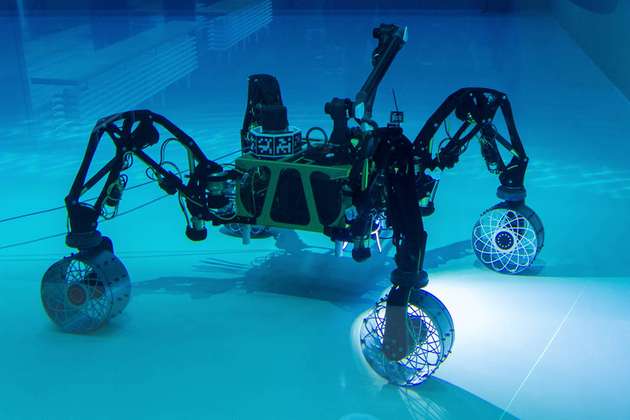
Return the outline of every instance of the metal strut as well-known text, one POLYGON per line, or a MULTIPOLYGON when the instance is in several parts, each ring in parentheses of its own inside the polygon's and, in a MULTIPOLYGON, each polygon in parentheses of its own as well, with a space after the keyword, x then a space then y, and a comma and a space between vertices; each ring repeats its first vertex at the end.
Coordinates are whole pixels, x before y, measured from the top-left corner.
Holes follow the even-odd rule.
POLYGON ((396 249, 395 260, 396 268, 391 274, 390 278, 392 285, 387 298, 383 344, 383 353, 391 360, 401 360, 412 350, 413 340, 407 327, 407 310, 411 292, 415 289, 419 289, 428 285, 428 277, 423 268, 427 237, 424 227, 416 189, 413 150, 413 145, 397 126, 378 130, 382 136, 374 156, 377 170, 385 174, 388 202, 389 217, 393 230, 393 243, 396 249))
POLYGON ((485 88, 463 88, 450 95, 429 118, 414 141, 414 151, 420 168, 430 170, 452 168, 473 138, 477 137, 480 142, 482 155, 490 172, 499 175, 500 185, 497 191, 499 198, 511 201, 522 201, 525 197, 524 177, 528 162, 528 158, 524 149, 515 123, 511 105, 507 95, 496 90, 485 88), (434 136, 440 128, 453 113, 462 123, 453 136, 449 135, 440 145, 435 156, 432 149, 434 136), (498 131, 493 122, 500 109, 509 135, 509 139, 504 138, 498 131), (501 156, 499 146, 505 149, 512 157, 506 163, 501 156))
MULTIPOLYGON (((212 220, 209 199, 206 193, 206 181, 211 175, 223 174, 223 167, 215 162, 208 159, 193 139, 166 118, 160 115, 147 110, 136 110, 113 115, 99 120, 92 131, 83 160, 65 201, 70 224, 70 229, 66 237, 67 246, 79 249, 89 249, 101 245, 102 237, 98 229, 98 218, 103 214, 105 206, 118 205, 124 189, 124 184, 120 182, 121 173, 132 165, 134 156, 146 164, 157 176, 158 185, 169 194, 179 193, 185 198, 189 211, 195 210, 194 216, 202 220, 212 220), (166 129, 172 137, 168 140, 175 140, 184 147, 187 153, 190 175, 190 180, 186 184, 180 175, 165 168, 162 162, 157 162, 147 154, 144 150, 158 143, 160 138, 156 125, 166 129), (115 156, 87 180, 87 175, 99 144, 105 134, 110 138, 116 149, 115 156), (81 197, 106 177, 100 193, 94 204, 81 202, 81 197)), ((194 236, 194 230, 186 229, 189 236, 194 236)))

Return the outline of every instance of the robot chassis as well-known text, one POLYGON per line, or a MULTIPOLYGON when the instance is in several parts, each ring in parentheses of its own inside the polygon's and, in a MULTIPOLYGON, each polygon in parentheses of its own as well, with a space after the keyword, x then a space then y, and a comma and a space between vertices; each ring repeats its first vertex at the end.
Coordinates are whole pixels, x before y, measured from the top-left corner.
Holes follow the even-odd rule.
POLYGON ((543 245, 544 233, 540 219, 525 203, 524 179, 528 158, 519 138, 508 97, 499 91, 482 88, 463 88, 450 95, 427 121, 416 138, 411 142, 400 127, 404 114, 397 109, 390 114, 390 122, 383 128, 371 119, 377 87, 407 39, 407 28, 384 24, 372 30, 378 44, 372 54, 372 70, 354 100, 335 98, 325 104, 325 112, 334 120, 330 138, 322 128, 312 127, 303 138, 300 130, 289 125, 276 78, 262 74, 250 76, 247 105, 241 135, 241 154, 229 168, 207 158, 194 140, 166 118, 147 110, 128 111, 101 119, 93 129, 82 164, 65 201, 70 222, 65 244, 79 251, 53 264, 42 278, 41 295, 46 313, 63 331, 81 333, 93 331, 124 310, 130 298, 130 280, 126 268, 114 254, 112 241, 98 231, 98 218, 115 215, 127 183, 125 172, 133 163, 134 157, 144 163, 161 189, 171 195, 177 194, 187 222, 186 236, 196 242, 207 237, 206 221, 214 226, 225 225, 248 242, 254 233, 272 227, 320 232, 331 238, 340 254, 342 243, 352 243, 352 259, 360 262, 370 257, 370 241, 381 230, 390 229, 396 252, 389 293, 377 303, 363 320, 359 340, 364 357, 372 369, 391 383, 403 386, 417 385, 433 374, 450 353, 455 332, 449 312, 438 299, 423 289, 429 281, 423 266, 427 237, 422 218, 434 212, 434 198, 439 180, 432 176, 433 171, 451 169, 474 138, 478 139, 488 171, 499 176, 498 204, 485 211, 473 228, 472 245, 479 260, 493 271, 516 274, 531 266, 543 245), (115 145, 116 155, 90 178, 86 177, 98 146, 105 133, 115 145), (188 176, 172 163, 164 160, 165 146, 172 141, 177 143, 187 152, 188 176), (502 136, 493 123, 499 109, 502 113, 510 140, 502 136), (96 201, 82 201, 83 196, 105 178, 104 185, 96 201), (144 150, 161 142, 160 163, 149 156, 144 150), (434 137, 443 125, 447 136, 434 148, 434 137), (460 125, 454 132, 448 130, 447 118, 454 116, 460 125), (162 141, 156 125, 172 136, 162 141), (512 157, 506 164, 499 148, 512 157), (324 138, 311 138, 313 132, 319 132, 324 138))

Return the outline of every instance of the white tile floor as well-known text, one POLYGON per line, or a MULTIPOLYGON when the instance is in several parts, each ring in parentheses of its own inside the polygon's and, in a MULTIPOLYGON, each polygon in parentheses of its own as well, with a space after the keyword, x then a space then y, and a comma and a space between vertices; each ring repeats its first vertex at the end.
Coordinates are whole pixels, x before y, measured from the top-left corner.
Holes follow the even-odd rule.
MULTIPOLYGON (((630 341, 630 269, 624 264, 630 202, 630 170, 624 159, 630 148, 623 140, 630 115, 630 104, 550 18, 448 15, 366 17, 276 16, 272 27, 260 40, 227 56, 210 59, 192 79, 190 89, 183 84, 167 89, 165 99, 142 104, 168 116, 197 139, 211 157, 236 149, 248 74, 265 70, 278 75, 292 123, 306 128, 314 123, 329 127, 321 106, 332 96, 353 95, 367 73, 371 27, 383 20, 409 25, 410 38, 382 86, 377 105, 381 121, 391 107, 388 93, 394 85, 408 121, 405 129, 413 137, 423 121, 452 90, 465 85, 487 85, 506 91, 512 99, 519 128, 532 162, 527 176, 528 204, 542 216, 548 239, 533 274, 506 278, 482 268, 466 245, 475 219, 483 209, 495 203, 496 180, 486 174, 474 147, 455 170, 444 175, 434 216, 427 220, 429 289, 451 310, 457 334, 453 353, 433 378, 417 388, 404 390, 385 385, 362 365, 352 331, 362 314, 387 287, 390 258, 382 254, 362 265, 329 256, 330 245, 324 236, 283 231, 274 238, 258 240, 247 247, 213 229, 205 243, 189 243, 183 235, 183 224, 174 199, 165 199, 148 208, 102 225, 132 275, 135 295, 126 312, 98 334, 83 336, 61 334, 49 323, 39 303, 39 282, 48 265, 67 253, 62 237, 0 252, 0 418, 155 418, 393 419, 458 418, 628 418, 630 405, 624 394, 630 383, 628 348, 630 341)), ((0 189, 6 193, 0 217, 61 204, 79 161, 92 121, 65 131, 41 131, 35 126, 18 126, 0 141, 0 189)), ((0 226, 0 246, 65 230, 64 212, 58 212, 0 226)), ((160 195, 159 190, 148 187, 125 195, 126 209, 160 195)))

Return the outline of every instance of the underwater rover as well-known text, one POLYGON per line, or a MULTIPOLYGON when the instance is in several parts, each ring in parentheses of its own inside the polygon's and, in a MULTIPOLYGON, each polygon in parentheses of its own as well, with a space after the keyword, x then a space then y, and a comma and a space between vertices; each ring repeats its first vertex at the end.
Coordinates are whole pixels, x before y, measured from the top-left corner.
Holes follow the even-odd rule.
POLYGON ((363 261, 371 256, 370 240, 382 229, 390 229, 396 252, 390 291, 373 308, 363 321, 360 334, 362 352, 371 368, 390 382, 402 386, 416 385, 429 378, 450 353, 454 338, 453 322, 446 307, 435 297, 423 289, 429 280, 423 266, 427 238, 422 218, 434 212, 434 200, 438 182, 430 173, 453 167, 473 139, 478 139, 488 171, 499 176, 498 197, 503 201, 484 212, 473 228, 472 246, 481 263, 498 272, 517 273, 531 266, 543 245, 544 235, 541 219, 525 205, 524 175, 529 161, 520 141, 507 95, 495 90, 482 88, 462 88, 448 97, 428 120, 414 140, 407 139, 400 126, 404 114, 396 108, 386 126, 380 126, 371 118, 377 88, 395 57, 407 41, 407 29, 385 23, 372 31, 378 43, 372 54, 372 70, 354 99, 334 98, 323 107, 334 123, 330 135, 316 126, 303 135, 300 129, 289 125, 278 82, 272 75, 257 74, 249 77, 248 98, 241 135, 241 154, 229 167, 208 159, 193 139, 166 118, 145 109, 120 113, 98 120, 91 134, 85 155, 65 201, 70 225, 65 244, 78 251, 52 265, 42 279, 41 296, 46 313, 63 331, 79 333, 93 332, 126 308, 131 292, 130 278, 124 264, 115 256, 112 241, 98 231, 99 218, 115 215, 128 179, 124 172, 137 160, 145 164, 154 181, 169 195, 178 195, 187 223, 186 236, 195 242, 207 239, 206 223, 227 226, 247 243, 254 234, 273 227, 320 232, 334 241, 337 254, 350 242, 354 261, 363 261), (88 179, 88 172, 100 141, 106 136, 116 146, 115 156, 88 179), (164 159, 165 146, 174 141, 187 153, 188 169, 183 171, 164 159), (500 109, 509 137, 502 136, 492 121, 500 109), (100 182, 104 185, 95 201, 84 200, 83 196, 100 182), (161 144, 160 162, 153 159, 144 150, 161 144), (457 120, 458 130, 449 131, 445 121, 452 116, 457 120), (436 145, 434 137, 443 125, 447 136, 436 145), (168 132, 171 137, 162 141, 157 127, 168 132), (500 147, 511 157, 507 163, 501 155, 500 147))

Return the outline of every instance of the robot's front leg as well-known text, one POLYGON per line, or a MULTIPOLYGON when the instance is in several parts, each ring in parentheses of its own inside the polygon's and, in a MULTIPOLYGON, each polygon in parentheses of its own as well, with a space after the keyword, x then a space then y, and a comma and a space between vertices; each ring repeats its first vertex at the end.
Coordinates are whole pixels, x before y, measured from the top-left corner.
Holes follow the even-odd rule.
POLYGON ((387 176, 389 217, 394 231, 395 258, 396 268, 391 274, 392 285, 387 296, 380 300, 364 320, 361 330, 361 346, 366 360, 375 371, 392 383, 406 386, 419 384, 431 375, 450 353, 454 336, 452 319, 443 304, 435 297, 422 289, 428 284, 428 276, 422 268, 427 237, 423 227, 421 212, 417 196, 413 165, 408 141, 399 141, 392 144, 399 152, 399 158, 390 160, 390 170, 387 176))
POLYGON ((390 214, 394 235, 393 241, 396 248, 395 262, 397 267, 391 274, 392 286, 387 298, 383 351, 387 359, 395 361, 400 360, 408 354, 413 341, 406 323, 410 292, 422 288, 428 284, 428 276, 422 268, 427 235, 424 230, 418 202, 416 198, 414 176, 400 171, 388 175, 388 191, 390 214))
MULTIPOLYGON (((361 348, 368 363, 378 374, 393 384, 405 386, 413 386, 421 383, 433 374, 450 353, 454 338, 454 330, 452 318, 442 302, 423 288, 428 282, 427 273, 421 269, 425 249, 426 235, 423 229, 420 217, 409 217, 409 222, 414 219, 418 222, 415 226, 416 235, 405 237, 397 232, 395 237, 397 250, 396 259, 397 267, 391 274, 392 285, 388 294, 375 305, 364 320, 360 332, 361 348)), ((411 212, 419 216, 419 209, 411 212)), ((400 208, 402 214, 409 208, 400 208)), ((394 225, 395 233, 398 228, 394 225)))

